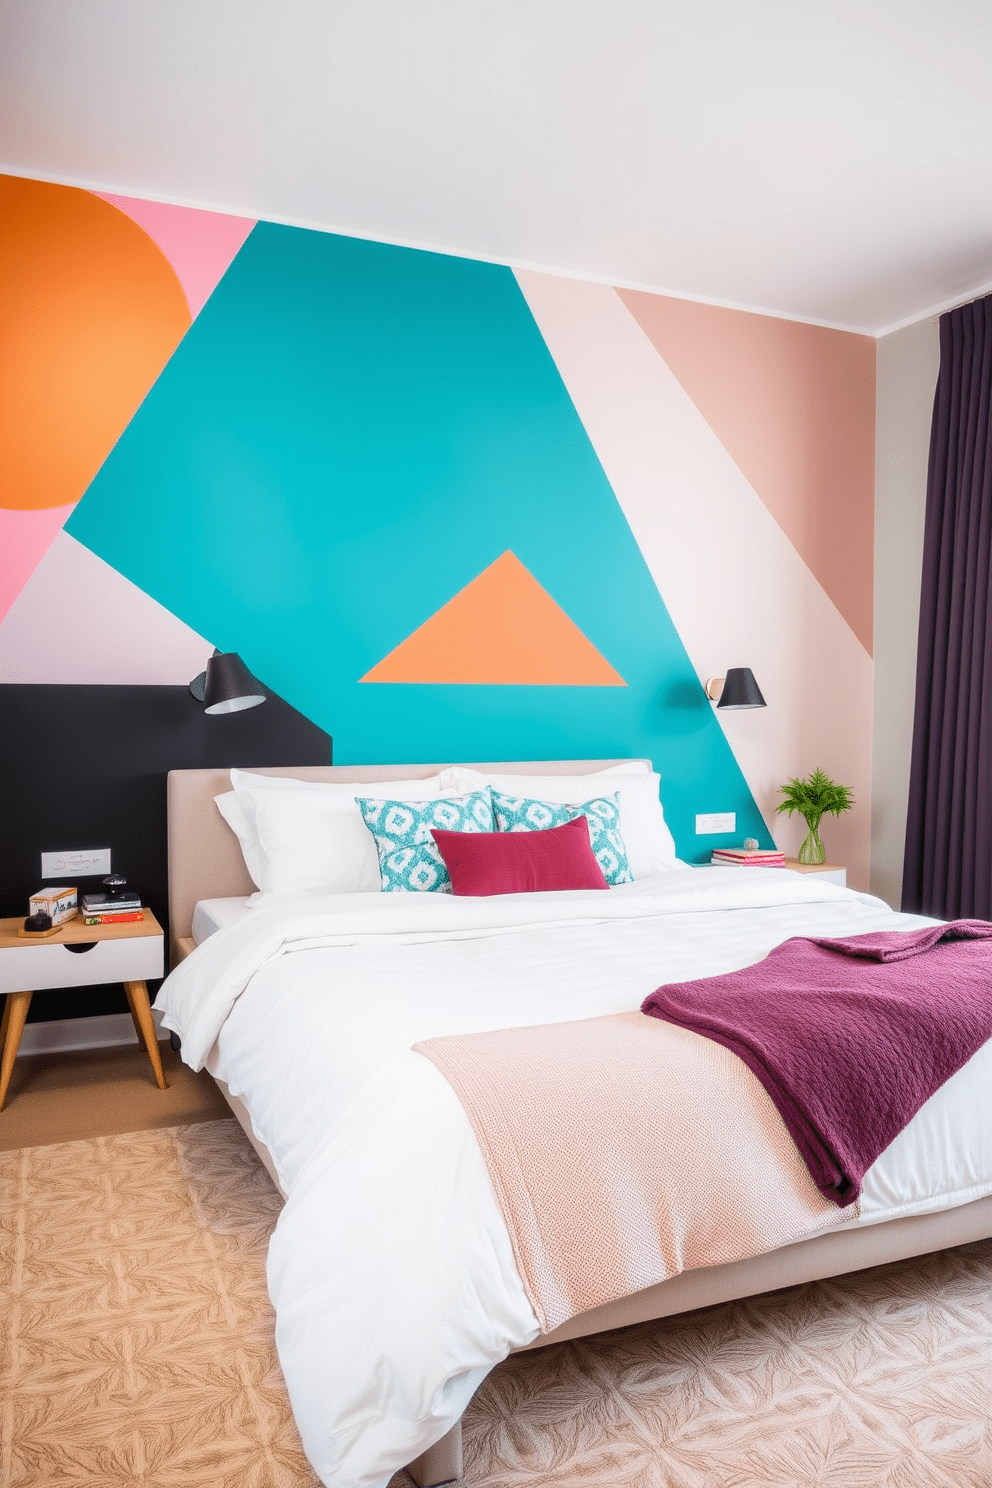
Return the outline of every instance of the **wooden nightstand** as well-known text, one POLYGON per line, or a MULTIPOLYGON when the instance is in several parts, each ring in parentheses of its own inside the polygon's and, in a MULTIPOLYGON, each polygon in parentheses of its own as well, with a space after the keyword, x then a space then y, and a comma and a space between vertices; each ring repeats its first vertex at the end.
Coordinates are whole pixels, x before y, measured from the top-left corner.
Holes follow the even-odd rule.
POLYGON ((123 981, 136 1032, 147 1051, 159 1089, 167 1089, 148 997, 147 979, 164 975, 164 933, 150 910, 144 909, 142 922, 86 927, 81 917, 70 921, 45 938, 29 939, 17 935, 23 927, 23 917, 0 919, 0 993, 7 993, 0 1034, 0 1111, 3 1107, 33 991, 123 981))
POLYGON ((798 859, 786 858, 785 865, 787 869, 804 874, 817 874, 823 876, 825 880, 846 887, 846 867, 825 862, 817 865, 809 865, 800 863, 798 859))

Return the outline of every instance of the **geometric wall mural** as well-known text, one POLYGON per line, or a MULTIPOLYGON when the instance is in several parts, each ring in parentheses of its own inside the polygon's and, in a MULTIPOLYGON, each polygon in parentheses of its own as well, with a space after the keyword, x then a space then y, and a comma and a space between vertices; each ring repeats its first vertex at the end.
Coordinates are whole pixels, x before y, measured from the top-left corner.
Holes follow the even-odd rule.
POLYGON ((158 247, 171 266, 181 286, 191 318, 195 319, 255 224, 255 219, 171 205, 113 194, 93 193, 112 205, 138 225, 158 247))
POLYGON ((616 293, 692 399, 868 651, 872 650, 875 341, 873 337, 621 288, 616 293))
POLYGON ((53 184, 0 175, 0 232, 4 266, 0 281, 0 406, 0 539, 5 557, 0 585, 0 619, 6 613, 115 442, 252 227, 253 221, 158 204, 113 198, 53 184))
MULTIPOLYGON (((820 766, 854 788, 855 809, 829 826, 829 852, 848 867, 850 883, 868 886, 873 670, 870 653, 800 548, 730 449, 707 396, 690 397, 681 342, 665 359, 626 304, 628 296, 605 286, 518 269, 518 281, 699 678, 724 674, 728 666, 750 665, 769 705, 757 712, 716 712, 742 771, 780 846, 794 855, 799 846, 801 821, 775 815, 782 782, 820 766)), ((837 417, 838 400, 822 400, 822 419, 805 445, 799 440, 791 401, 769 398, 750 432, 755 469, 811 467, 805 483, 799 468, 792 494, 793 516, 813 532, 823 521, 818 451, 850 441, 862 453, 857 478, 870 538, 873 501, 871 423, 873 378, 862 376, 844 394, 856 406, 848 418, 837 417)), ((784 364, 797 387, 831 380, 837 364, 806 366, 803 357, 816 361, 823 347, 819 338, 765 333, 767 317, 750 315, 753 342, 787 348, 784 364)), ((852 564, 850 591, 862 614, 871 614, 872 571, 852 564)), ((686 304, 674 324, 690 340, 694 314, 713 307, 686 304)), ((742 374, 739 341, 730 338, 727 365, 742 374)), ((852 360, 863 361, 868 338, 850 335, 852 360)), ((711 360, 720 361, 720 345, 710 339, 711 360)), ((721 366, 712 374, 711 384, 728 375, 721 366)), ((827 491, 827 517, 837 503, 827 491)))
POLYGON ((174 272, 152 240, 123 214, 88 192, 3 176, 0 181, 4 263, 2 286, 4 418, 0 427, 0 484, 4 506, 25 510, 61 507, 79 499, 190 324, 189 308, 174 272))
MULTIPOLYGON (((741 832, 769 840, 764 824, 512 271, 499 266, 262 222, 255 227, 67 523, 69 533, 203 637, 239 654, 278 694, 334 737, 337 762, 640 755, 653 759, 665 781, 665 808, 687 856, 696 857, 718 839, 695 842, 694 813, 733 809, 741 832), (508 549, 627 686, 409 683, 369 686, 360 679, 508 549), (127 520, 141 492, 141 522, 127 520)), ((477 666, 486 666, 486 636, 479 632, 477 666)))
POLYGON ((66 532, 59 531, 0 625, 0 681, 12 683, 135 685, 166 685, 187 683, 204 669, 214 646, 66 532))
MULTIPOLYGON (((661 771, 664 806, 682 857, 701 862, 721 842, 789 840, 771 805, 776 783, 817 763, 844 779, 870 747, 870 577, 872 384, 868 340, 625 291, 337 235, 7 178, 1 201, 15 271, 4 279, 4 371, 17 413, 0 448, 0 542, 5 545, 0 604, 0 681, 177 684, 200 667, 209 647, 238 651, 277 696, 333 738, 336 763, 644 755, 661 771), (106 661, 95 649, 43 664, 30 659, 31 635, 48 623, 111 630, 117 615, 131 638, 106 661), (736 664, 754 665, 770 705, 762 714, 717 718, 700 679, 736 664), (735 811, 734 834, 696 838, 695 813, 735 811), (837 483, 857 558, 838 569, 837 483), (830 689, 815 689, 828 651, 830 689)), ((853 882, 868 821, 860 805, 842 825, 853 882)))
POLYGON ((36 569, 38 564, 74 508, 74 504, 58 507, 22 510, 0 507, 0 625, 36 569))

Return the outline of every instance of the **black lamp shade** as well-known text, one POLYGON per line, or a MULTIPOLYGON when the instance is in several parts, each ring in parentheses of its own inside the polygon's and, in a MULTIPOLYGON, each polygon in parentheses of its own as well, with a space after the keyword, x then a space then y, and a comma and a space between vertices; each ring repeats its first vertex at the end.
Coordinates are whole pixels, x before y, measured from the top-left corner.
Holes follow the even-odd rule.
POLYGON ((727 671, 722 692, 716 706, 722 709, 747 709, 767 706, 750 668, 734 668, 727 671))
POLYGON ((260 685, 236 653, 213 655, 207 664, 206 672, 192 682, 189 687, 193 695, 204 703, 204 712, 213 715, 240 711, 256 706, 265 701, 265 695, 260 685))

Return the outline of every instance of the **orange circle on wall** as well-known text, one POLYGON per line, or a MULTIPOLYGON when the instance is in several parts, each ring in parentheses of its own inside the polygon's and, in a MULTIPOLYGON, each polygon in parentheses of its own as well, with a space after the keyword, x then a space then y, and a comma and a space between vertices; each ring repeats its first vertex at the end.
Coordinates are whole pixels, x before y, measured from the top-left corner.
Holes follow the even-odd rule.
POLYGON ((27 510, 65 506, 80 499, 191 323, 189 309, 177 277, 159 248, 136 224, 110 204, 82 190, 5 176, 0 177, 0 239, 3 255, 0 300, 0 507, 27 510))

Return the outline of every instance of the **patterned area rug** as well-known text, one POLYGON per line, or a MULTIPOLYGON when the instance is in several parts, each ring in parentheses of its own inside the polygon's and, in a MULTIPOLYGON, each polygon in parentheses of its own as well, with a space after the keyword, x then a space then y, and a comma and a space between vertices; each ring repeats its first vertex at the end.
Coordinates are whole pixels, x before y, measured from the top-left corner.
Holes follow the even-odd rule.
POLYGON ((129 1488, 133 1485, 184 1488, 317 1488, 318 1482, 303 1456, 276 1359, 264 1256, 282 1202, 235 1120, 225 1120, 27 1149, 0 1155, 0 1314, 4 1323, 0 1371, 6 1372, 0 1410, 0 1483, 6 1488, 129 1488))
MULTIPOLYGON (((318 1488, 293 1424, 273 1344, 273 1319, 265 1288, 265 1252, 281 1201, 235 1121, 219 1121, 0 1154, 0 1483, 9 1488, 318 1488)), ((466 1488, 813 1488, 989 1488, 992 1468, 992 1246, 981 1244, 516 1356, 489 1376, 466 1414, 466 1488)), ((412 1488, 401 1472, 389 1488, 412 1488)))
POLYGON ((982 1243, 511 1357, 486 1380, 465 1418, 471 1488, 544 1488, 564 1483, 596 1488, 884 1488, 988 1488, 992 1481, 992 1246, 982 1243))

